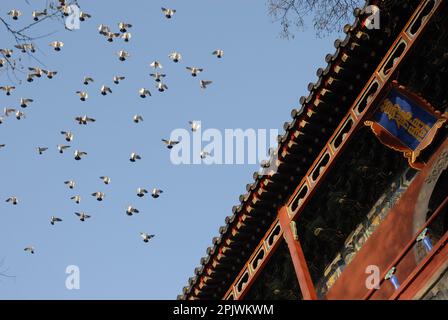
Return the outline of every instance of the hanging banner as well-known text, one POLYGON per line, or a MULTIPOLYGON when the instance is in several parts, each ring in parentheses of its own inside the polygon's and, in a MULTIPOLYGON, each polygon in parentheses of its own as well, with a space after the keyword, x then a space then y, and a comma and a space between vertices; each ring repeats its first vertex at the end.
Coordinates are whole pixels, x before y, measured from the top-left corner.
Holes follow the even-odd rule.
POLYGON ((424 164, 417 161, 418 157, 423 150, 431 144, 437 132, 447 120, 445 117, 440 116, 440 112, 436 112, 427 102, 420 97, 408 91, 403 87, 394 82, 391 87, 389 92, 381 102, 378 109, 370 121, 366 121, 365 124, 370 127, 374 133, 383 144, 393 149, 404 153, 404 155, 409 161, 410 166, 417 169, 421 169, 424 164))

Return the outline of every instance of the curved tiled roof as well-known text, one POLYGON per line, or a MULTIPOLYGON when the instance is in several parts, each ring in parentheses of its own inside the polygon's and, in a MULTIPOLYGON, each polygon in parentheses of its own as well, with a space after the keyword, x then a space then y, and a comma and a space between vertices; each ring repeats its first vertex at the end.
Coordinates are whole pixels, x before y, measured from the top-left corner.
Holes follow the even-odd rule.
POLYGON ((262 237, 276 217, 277 208, 284 203, 311 165, 365 84, 407 20, 418 1, 411 1, 396 9, 399 14, 393 15, 396 19, 390 19, 390 32, 379 30, 367 30, 361 21, 365 18, 365 9, 355 9, 355 23, 344 27, 345 38, 335 40, 334 45, 337 51, 325 57, 326 67, 317 69, 317 81, 308 85, 309 95, 300 98, 300 107, 291 111, 292 121, 284 123, 285 134, 278 136, 278 147, 270 153, 270 163, 261 164, 268 166, 275 163, 276 172, 264 175, 259 172, 254 172, 253 177, 254 181, 246 185, 247 192, 239 196, 239 204, 232 207, 232 215, 225 218, 225 224, 219 228, 219 236, 213 238, 211 246, 207 248, 206 255, 200 259, 200 266, 194 269, 194 276, 189 279, 187 285, 177 299, 219 299, 223 296, 262 237))

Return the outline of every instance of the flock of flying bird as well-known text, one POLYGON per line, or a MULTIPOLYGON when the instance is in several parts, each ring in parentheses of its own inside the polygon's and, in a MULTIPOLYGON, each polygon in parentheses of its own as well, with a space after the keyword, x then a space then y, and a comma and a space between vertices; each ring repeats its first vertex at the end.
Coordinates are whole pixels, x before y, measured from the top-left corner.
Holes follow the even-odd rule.
MULTIPOLYGON (((118 38, 122 38, 127 43, 133 37, 129 31, 132 27, 131 23, 118 22, 119 32, 113 32, 107 25, 101 24, 98 28, 99 33, 111 42, 118 38)), ((163 67, 159 61, 152 61, 149 66, 155 70, 149 75, 155 80, 155 86, 159 92, 165 92, 169 87, 162 81, 167 75, 160 72, 163 67)), ((45 75, 49 80, 57 75, 57 71, 44 70, 38 67, 30 67, 26 78, 28 82, 33 82, 35 78, 40 78, 45 75)), ((25 113, 19 109, 5 107, 0 120, 1 125, 10 115, 14 115, 18 121, 25 117, 25 113)), ((12 58, 14 53, 12 49, 0 49, 0 71, 12 58)), ((154 188, 150 191, 141 187, 137 189, 137 196, 141 198, 150 193, 153 198, 157 198, 164 192, 160 189, 154 188)), ((35 52, 37 48, 31 43, 24 43, 15 45, 22 53, 35 52)), ((67 17, 71 12, 65 0, 58 0, 60 5, 56 9, 67 17)), ((97 121, 86 115, 75 117, 76 122, 82 126, 97 121)), ((192 77, 196 77, 205 69, 187 65, 186 69, 192 77)), ((38 21, 48 15, 47 10, 41 11, 32 11, 33 21, 38 21)), ((61 52, 65 44, 60 41, 54 41, 49 44, 56 52, 61 52)), ((60 131, 66 142, 72 142, 75 137, 72 131, 60 131)), ((182 59, 182 55, 176 51, 169 54, 169 59, 178 64, 182 59)), ((35 101, 29 98, 20 98, 20 106, 23 110, 35 101)), ((167 19, 171 19, 177 11, 173 9, 162 8, 162 12, 167 19)), ((120 61, 125 61, 131 56, 126 50, 120 50, 117 54, 120 61)), ((5 92, 7 96, 11 96, 16 86, 0 86, 0 90, 5 92)), ((18 20, 22 15, 21 11, 14 9, 7 13, 14 20, 18 20)), ((76 93, 81 101, 85 101, 90 97, 87 91, 78 90, 76 93)), ((168 149, 172 149, 180 141, 161 139, 168 149)), ((74 159, 78 161, 87 155, 86 151, 74 150, 74 159)), ((138 92, 139 96, 143 99, 151 95, 150 89, 142 88, 138 92)), ((129 217, 140 212, 134 206, 127 206, 126 213, 129 217)), ((76 216, 83 222, 92 217, 84 212, 75 212, 76 216)), ((101 95, 105 96, 112 93, 112 89, 104 84, 100 89, 101 95)), ((156 235, 141 232, 140 235, 145 244, 156 235)), ((13 205, 18 205, 20 199, 16 196, 11 196, 5 201, 13 205)), ((91 194, 98 201, 102 201, 105 197, 105 193, 99 191, 91 194)), ((129 158, 130 163, 142 159, 138 153, 132 152, 129 158)), ((79 15, 80 22, 92 18, 90 14, 81 11, 79 15)), ((57 149, 61 154, 72 146, 66 144, 58 144, 57 149)), ((199 122, 189 121, 191 131, 196 132, 200 126, 199 122)), ((200 80, 199 84, 201 89, 205 89, 213 82, 208 80, 200 80)), ((87 86, 95 81, 92 77, 86 75, 82 83, 87 86)), ((62 221, 60 217, 50 216, 50 224, 54 225, 62 221)), ((223 58, 224 50, 218 49, 211 53, 218 58, 223 58)), ((74 189, 76 184, 72 179, 63 183, 70 189, 74 189)), ((117 86, 121 81, 125 80, 125 76, 114 76, 113 81, 117 86)), ((81 195, 75 195, 69 198, 79 205, 81 201, 81 195)), ((110 185, 111 179, 107 176, 99 177, 105 185, 110 185)), ((143 121, 143 116, 136 114, 133 118, 133 122, 138 123, 143 121)), ((48 147, 36 147, 39 156, 47 151, 48 147)), ((35 247, 31 245, 23 249, 30 253, 35 253, 35 247)), ((200 155, 202 160, 210 154, 202 150, 200 155)), ((0 149, 5 148, 6 144, 0 144, 0 149)))

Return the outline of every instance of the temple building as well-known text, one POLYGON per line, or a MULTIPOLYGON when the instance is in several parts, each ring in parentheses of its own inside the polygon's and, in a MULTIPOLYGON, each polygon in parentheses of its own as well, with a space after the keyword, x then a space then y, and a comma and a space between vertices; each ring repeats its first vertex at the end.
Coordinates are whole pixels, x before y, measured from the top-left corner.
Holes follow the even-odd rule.
POLYGON ((334 41, 335 52, 326 56, 326 66, 317 70, 317 81, 308 85, 309 95, 300 99, 301 106, 291 112, 292 120, 284 124, 284 134, 278 137, 278 145, 260 171, 253 174, 254 181, 246 186, 247 193, 242 195, 209 247, 178 299, 193 300, 213 299, 242 300, 287 299, 291 300, 340 299, 448 299, 448 138, 448 0, 377 1, 371 0, 368 4, 380 7, 381 27, 377 30, 366 23, 371 16, 367 6, 354 12, 355 22, 344 27, 345 38, 334 41))

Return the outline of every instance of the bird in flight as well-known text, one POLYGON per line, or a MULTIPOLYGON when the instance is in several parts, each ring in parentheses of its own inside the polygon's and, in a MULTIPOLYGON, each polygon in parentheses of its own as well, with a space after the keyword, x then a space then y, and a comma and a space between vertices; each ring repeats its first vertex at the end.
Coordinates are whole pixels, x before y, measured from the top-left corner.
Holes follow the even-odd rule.
POLYGON ((151 96, 151 94, 149 90, 144 88, 142 88, 139 90, 139 94, 141 98, 146 98, 147 96, 151 96))
POLYGON ((143 188, 138 188, 137 191, 137 195, 138 197, 142 197, 149 192, 145 189, 143 188))
POLYGON ((28 105, 34 101, 33 99, 23 98, 21 98, 20 101, 20 105, 22 108, 26 108, 28 105))
POLYGON ((64 47, 64 43, 60 41, 53 41, 55 42, 51 42, 50 45, 51 46, 53 47, 55 51, 62 51, 60 50, 64 47))
POLYGON ((81 11, 79 15, 79 20, 83 22, 87 19, 91 18, 91 15, 85 12, 81 11))
POLYGON ((135 214, 135 213, 139 213, 139 210, 131 206, 128 206, 127 211, 126 209, 126 214, 129 216, 131 216, 135 214))
POLYGON ((119 81, 125 80, 125 77, 123 76, 114 76, 113 79, 114 84, 118 84, 117 85, 121 82, 119 81))
POLYGON ((102 201, 105 197, 105 196, 104 192, 95 192, 91 194, 93 195, 92 196, 96 198, 97 201, 102 201))
POLYGON ((189 121, 189 122, 191 129, 192 132, 196 132, 200 127, 200 123, 198 122, 193 121, 189 121))
POLYGON ((136 160, 141 160, 141 156, 134 152, 132 153, 131 153, 130 157, 130 161, 132 162, 136 162, 136 160))
POLYGON ((91 77, 84 77, 83 83, 84 85, 88 85, 90 82, 94 82, 94 79, 91 77))
POLYGON ((112 93, 112 89, 111 91, 110 87, 103 85, 100 90, 101 94, 104 96, 108 94, 108 93, 112 93))
POLYGON ((51 225, 55 225, 56 222, 61 222, 62 220, 63 219, 53 216, 50 218, 50 223, 51 225))
POLYGON ((88 93, 84 91, 76 91, 76 93, 80 96, 80 100, 82 101, 86 101, 88 98, 88 93))
POLYGON ((106 37, 108 42, 113 42, 113 39, 116 38, 120 37, 120 34, 118 33, 108 32, 107 31, 105 35, 106 37))
POLYGON ((127 52, 123 50, 121 50, 117 53, 120 61, 124 61, 131 56, 130 55, 128 52, 127 52))
POLYGON ((95 122, 96 120, 85 115, 83 116, 79 116, 74 119, 80 124, 83 125, 87 125, 88 122, 95 122))
POLYGON ((168 89, 167 85, 162 83, 163 82, 158 82, 156 86, 156 88, 157 88, 159 92, 163 92, 167 90, 168 89))
POLYGON ((156 236, 152 234, 149 234, 141 232, 140 235, 145 243, 150 242, 148 241, 154 237, 156 236))
POLYGON ((169 54, 169 58, 174 62, 177 63, 182 59, 182 55, 178 52, 175 51, 169 54))
POLYGON ((78 219, 83 222, 87 219, 92 217, 91 216, 86 214, 87 213, 81 212, 82 213, 75 212, 75 214, 80 218, 78 219))
POLYGON ((40 155, 41 155, 47 150, 49 149, 46 147, 37 147, 37 151, 39 154, 40 155))
POLYGON ((35 252, 35 250, 34 246, 29 246, 25 248, 24 247, 24 251, 28 252, 32 254, 36 253, 35 252))
POLYGON ((212 81, 206 80, 200 80, 200 86, 202 89, 206 89, 208 85, 212 84, 212 81))
POLYGON ((76 150, 75 149, 74 158, 74 159, 78 161, 82 159, 82 157, 86 156, 87 154, 87 153, 82 151, 76 150))
POLYGON ((70 146, 66 145, 58 145, 57 147, 60 154, 63 154, 66 149, 70 148, 70 146))
POLYGON ((209 152, 205 151, 201 151, 200 154, 201 159, 204 159, 211 155, 209 152))
POLYGON ((110 184, 111 180, 108 176, 101 176, 100 178, 103 182, 103 183, 107 185, 110 184))
POLYGON ((17 120, 21 120, 21 119, 26 117, 25 113, 19 110, 17 111, 16 111, 15 115, 17 120))
POLYGON ((15 113, 16 113, 17 110, 13 108, 9 108, 5 107, 4 110, 4 115, 7 117, 9 117, 10 114, 15 113))
POLYGON ((61 131, 61 134, 65 136, 65 139, 67 142, 71 142, 73 139, 74 138, 74 134, 72 132, 68 131, 61 131))
POLYGON ((189 70, 192 76, 195 77, 200 73, 204 71, 203 70, 202 68, 192 67, 186 67, 187 70, 189 70))
POLYGON ((212 54, 216 56, 218 58, 222 58, 224 55, 224 51, 220 49, 218 49, 214 51, 213 52, 212 54))
POLYGON ((168 149, 171 149, 175 146, 173 145, 177 145, 180 141, 171 140, 163 139, 162 140, 166 145, 168 149))
POLYGON ((75 201, 75 203, 79 204, 81 200, 81 196, 79 195, 74 195, 76 196, 72 196, 70 199, 75 201))
POLYGON ((32 12, 32 16, 34 21, 39 21, 40 18, 45 16, 47 15, 47 11, 46 9, 42 11, 34 11, 32 12))
POLYGON ((161 82, 161 78, 167 77, 166 76, 166 74, 158 73, 151 73, 150 76, 153 77, 156 82, 161 82))
POLYGON ((152 63, 151 61, 150 67, 154 68, 155 69, 162 69, 163 67, 163 65, 158 61, 153 61, 152 63))
POLYGON ((74 189, 75 185, 76 185, 75 181, 71 180, 67 180, 69 181, 64 181, 64 185, 65 183, 70 189, 74 189))
POLYGON ((176 10, 175 9, 165 8, 163 7, 161 8, 163 13, 167 19, 171 19, 176 12, 176 10))
POLYGON ((5 92, 7 96, 10 96, 12 92, 13 91, 17 88, 14 86, 1 86, 0 89, 1 90, 5 92))
POLYGON ((153 198, 157 198, 159 197, 162 192, 163 194, 163 190, 157 189, 158 188, 153 188, 152 193, 151 191, 151 195, 153 198))
POLYGON ((7 14, 14 20, 18 20, 18 18, 22 15, 21 11, 14 9, 10 11, 7 14))
POLYGON ((143 117, 140 115, 134 115, 133 117, 133 121, 136 123, 138 123, 142 121, 143 121, 143 117))
POLYGON ((17 205, 19 200, 18 199, 16 196, 13 196, 9 197, 7 200, 6 198, 6 202, 10 203, 14 205, 17 205))
POLYGON ((132 24, 127 23, 123 22, 119 22, 118 24, 120 31, 120 32, 125 33, 127 32, 129 28, 132 28, 132 24))
POLYGON ((58 72, 56 71, 52 71, 42 70, 46 75, 48 79, 52 79, 55 75, 57 75, 58 72))
POLYGON ((0 149, 4 148, 6 145, 7 144, 0 144, 0 149))

